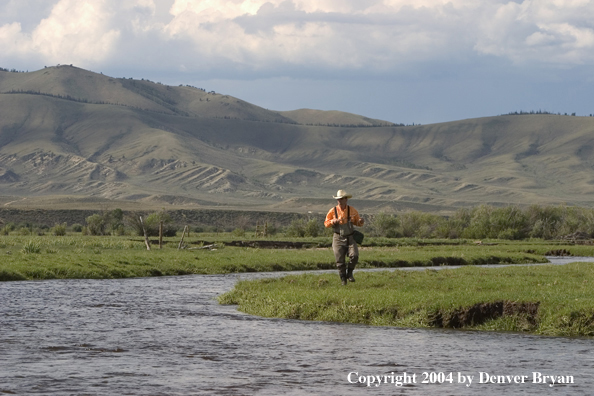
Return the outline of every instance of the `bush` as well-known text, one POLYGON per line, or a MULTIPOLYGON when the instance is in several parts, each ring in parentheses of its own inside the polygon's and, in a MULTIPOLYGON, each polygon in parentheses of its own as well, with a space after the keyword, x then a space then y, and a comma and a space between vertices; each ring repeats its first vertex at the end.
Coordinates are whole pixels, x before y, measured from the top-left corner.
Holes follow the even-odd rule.
POLYGON ((517 229, 512 229, 510 228, 499 232, 498 236, 497 237, 498 239, 515 240, 522 239, 522 233, 521 231, 517 229))
POLYGON ((396 216, 381 212, 373 217, 370 223, 370 236, 382 237, 395 238, 402 236, 399 230, 400 222, 396 216))
POLYGON ((77 223, 71 226, 71 230, 74 232, 82 232, 83 228, 83 226, 77 223))
POLYGON ((0 235, 9 235, 10 233, 11 232, 15 230, 16 228, 15 224, 11 222, 7 223, 0 229, 0 235))
POLYGON ((446 220, 442 217, 437 215, 415 211, 406 213, 400 216, 400 226, 401 234, 405 237, 414 237, 429 238, 434 236, 437 228, 441 223, 446 220))
POLYGON ((112 235, 117 236, 121 236, 126 235, 126 230, 123 224, 119 224, 118 226, 112 229, 112 235))
POLYGON ((162 220, 164 224, 163 231, 163 236, 168 237, 176 237, 177 231, 172 223, 171 216, 165 211, 161 211, 150 214, 146 217, 138 213, 133 213, 127 216, 125 220, 128 225, 133 228, 136 235, 140 236, 144 236, 143 226, 140 220, 140 216, 142 216, 145 230, 146 230, 148 236, 159 236, 159 225, 162 220))
POLYGON ((305 220, 301 219, 297 219, 292 221, 290 225, 287 227, 286 232, 285 232, 288 237, 303 237, 305 236, 305 232, 306 226, 305 220))
POLYGON ((304 228, 304 235, 308 237, 317 237, 321 234, 322 230, 322 227, 316 219, 310 219, 306 224, 304 228))
POLYGON ((66 230, 67 224, 65 223, 61 223, 63 224, 56 224, 51 230, 52 234, 55 236, 65 236, 66 234, 66 230))
POLYGON ((94 214, 86 218, 87 227, 86 227, 88 235, 105 235, 106 225, 104 216, 98 214, 94 214))
POLYGON ((101 214, 93 214, 86 219, 87 226, 86 235, 124 235, 123 228, 124 227, 123 220, 123 211, 120 209, 116 209, 110 212, 105 212, 101 214))
POLYGON ((527 216, 531 225, 529 232, 529 236, 537 238, 550 239, 557 235, 557 231, 562 221, 562 213, 561 208, 550 207, 540 207, 537 205, 531 205, 527 211, 527 216))
POLYGON ((242 228, 236 228, 231 232, 232 236, 237 237, 243 237, 245 234, 245 230, 242 228))

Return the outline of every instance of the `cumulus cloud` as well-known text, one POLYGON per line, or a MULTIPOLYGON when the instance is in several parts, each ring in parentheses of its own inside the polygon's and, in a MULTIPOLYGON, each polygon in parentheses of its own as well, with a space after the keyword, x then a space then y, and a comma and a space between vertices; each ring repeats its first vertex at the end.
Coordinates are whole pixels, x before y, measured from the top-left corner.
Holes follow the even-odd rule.
POLYGON ((553 63, 567 66, 582 64, 590 64, 594 62, 594 23, 590 17, 594 12, 594 2, 581 0, 573 1, 556 0, 538 1, 527 0, 521 3, 507 3, 494 8, 482 18, 483 23, 477 26, 477 38, 475 49, 479 52, 508 58, 517 63, 534 62, 553 63))
POLYGON ((55 4, 48 16, 40 20, 37 26, 30 32, 25 32, 19 22, 14 22, 0 27, 0 39, 5 55, 40 55, 49 62, 64 63, 97 61, 103 58, 113 50, 119 36, 119 30, 110 26, 113 13, 107 1, 97 0, 61 0, 55 4))
POLYGON ((480 55, 488 55, 506 59, 518 64, 570 66, 593 63, 594 25, 588 16, 594 14, 594 2, 583 0, 572 1, 556 0, 526 0, 521 2, 499 1, 480 2, 473 0, 371 0, 367 1, 323 0, 214 0, 210 1, 176 0, 170 11, 174 18, 163 28, 169 39, 184 38, 193 43, 193 51, 197 54, 225 59, 252 69, 266 69, 289 65, 298 67, 389 72, 428 62, 454 62, 480 55))
POLYGON ((89 0, 62 0, 53 8, 49 17, 42 20, 38 27, 34 30, 31 36, 31 47, 44 54, 49 61, 70 61, 77 62, 86 60, 95 61, 102 58, 111 51, 119 35, 118 29, 109 27, 112 15, 105 1, 89 0))
MULTIPOLYGON (((0 58, 5 64, 11 56, 41 56, 49 63, 76 63, 83 66, 119 61, 131 67, 144 66, 152 59, 161 67, 193 71, 258 71, 281 75, 297 69, 308 70, 393 73, 427 64, 462 63, 483 56, 491 56, 522 65, 574 66, 594 63, 594 24, 589 17, 594 14, 594 2, 590 0, 498 0, 488 1, 466 0, 126 0, 54 0, 51 9, 41 7, 36 24, 32 24, 31 10, 18 12, 18 2, 12 0, 0 8, 0 44, 4 50, 0 58)), ((23 0, 30 5, 38 0, 23 0)))

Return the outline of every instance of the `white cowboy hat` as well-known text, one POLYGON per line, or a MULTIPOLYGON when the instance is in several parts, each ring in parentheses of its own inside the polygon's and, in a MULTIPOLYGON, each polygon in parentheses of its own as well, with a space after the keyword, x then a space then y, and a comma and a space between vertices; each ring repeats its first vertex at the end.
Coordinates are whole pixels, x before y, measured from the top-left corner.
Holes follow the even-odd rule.
POLYGON ((352 195, 346 193, 346 191, 342 190, 338 190, 336 194, 337 195, 332 198, 336 199, 347 198, 352 198, 352 195))

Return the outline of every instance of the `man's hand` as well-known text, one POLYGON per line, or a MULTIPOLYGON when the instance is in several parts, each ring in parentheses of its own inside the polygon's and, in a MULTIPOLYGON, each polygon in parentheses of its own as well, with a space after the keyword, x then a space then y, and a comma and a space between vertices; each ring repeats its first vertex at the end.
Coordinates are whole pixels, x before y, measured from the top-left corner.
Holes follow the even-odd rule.
POLYGON ((334 219, 332 219, 331 223, 334 225, 338 225, 340 222, 340 220, 336 218, 334 219))

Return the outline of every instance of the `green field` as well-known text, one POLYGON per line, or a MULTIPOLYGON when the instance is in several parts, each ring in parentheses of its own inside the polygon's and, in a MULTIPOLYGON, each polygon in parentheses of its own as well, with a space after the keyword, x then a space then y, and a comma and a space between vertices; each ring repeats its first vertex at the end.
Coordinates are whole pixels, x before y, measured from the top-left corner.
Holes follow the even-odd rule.
MULTIPOLYGON (((186 238, 187 249, 177 250, 179 238, 166 238, 163 250, 153 243, 151 251, 147 251, 143 238, 96 236, 83 236, 76 234, 61 237, 55 236, 22 236, 10 235, 0 237, 0 280, 25 280, 71 278, 118 278, 171 275, 232 273, 247 272, 334 269, 334 260, 328 238, 292 239, 304 243, 306 247, 299 249, 269 249, 253 247, 239 247, 225 246, 234 239, 231 234, 193 234, 192 238, 186 238), (206 243, 215 245, 212 249, 199 249, 206 243)), ((433 240, 369 238, 361 248, 359 268, 371 268, 446 265, 464 265, 494 263, 531 263, 546 262, 544 255, 551 250, 565 249, 575 255, 584 256, 594 256, 594 246, 560 245, 545 241, 523 242, 500 241, 487 245, 476 245, 472 241, 456 240, 433 240)))
POLYGON ((365 324, 369 325, 428 328, 456 328, 478 330, 527 332, 544 335, 565 336, 594 336, 594 263, 575 263, 561 266, 554 265, 489 268, 471 266, 455 269, 356 273, 356 282, 343 287, 334 274, 315 275, 311 274, 293 275, 280 278, 238 282, 234 290, 221 296, 218 300, 224 304, 238 304, 241 311, 259 316, 365 324))

